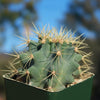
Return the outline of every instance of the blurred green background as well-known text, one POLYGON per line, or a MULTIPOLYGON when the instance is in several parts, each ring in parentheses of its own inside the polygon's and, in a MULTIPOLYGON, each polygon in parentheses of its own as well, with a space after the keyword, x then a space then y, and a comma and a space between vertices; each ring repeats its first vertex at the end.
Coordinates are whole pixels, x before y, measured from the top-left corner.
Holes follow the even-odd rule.
MULTIPOLYGON (((100 0, 0 0, 0 69, 5 69, 5 67, 12 58, 13 60, 13 58, 3 53, 13 53, 13 48, 17 50, 20 50, 20 48, 16 49, 18 44, 19 40, 15 35, 22 35, 22 34, 24 31, 24 26, 28 24, 31 28, 32 26, 32 22, 34 22, 36 26, 38 26, 42 27, 42 25, 48 24, 52 27, 56 27, 59 31, 59 29, 61 26, 68 27, 68 29, 72 29, 72 31, 76 31, 76 35, 80 35, 80 34, 84 33, 84 36, 82 36, 87 38, 86 41, 89 45, 90 47, 90 51, 93 51, 93 55, 91 58, 94 64, 91 66, 95 69, 93 71, 96 75, 94 80, 92 96, 91 100, 100 100, 100 75, 100 0)), ((0 72, 0 100, 4 100, 3 92, 4 88, 3 84, 4 85, 3 81, 2 76, 4 73, 0 72)))

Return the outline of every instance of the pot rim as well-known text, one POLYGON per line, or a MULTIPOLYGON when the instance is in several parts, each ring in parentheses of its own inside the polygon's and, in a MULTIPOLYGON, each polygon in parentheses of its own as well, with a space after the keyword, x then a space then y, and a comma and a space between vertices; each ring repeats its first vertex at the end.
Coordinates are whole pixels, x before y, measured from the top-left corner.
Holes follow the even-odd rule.
POLYGON ((5 76, 8 74, 9 74, 11 73, 7 73, 3 75, 3 78, 8 80, 16 82, 30 87, 38 89, 45 92, 52 93, 57 93, 65 90, 66 89, 71 88, 80 84, 86 81, 87 80, 88 80, 94 77, 95 75, 96 74, 92 73, 93 75, 90 77, 78 83, 71 86, 65 88, 65 89, 58 91, 54 91, 54 92, 43 89, 42 89, 38 87, 32 86, 28 84, 18 81, 15 80, 5 76))

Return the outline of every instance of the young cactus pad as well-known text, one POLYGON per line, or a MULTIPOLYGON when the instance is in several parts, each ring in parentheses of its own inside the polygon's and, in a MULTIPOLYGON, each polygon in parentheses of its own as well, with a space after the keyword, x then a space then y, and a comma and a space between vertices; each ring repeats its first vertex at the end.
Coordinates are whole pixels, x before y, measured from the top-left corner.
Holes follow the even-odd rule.
MULTIPOLYGON (((63 90, 67 86, 65 85, 73 83, 75 79, 75 77, 83 77, 81 76, 89 70, 88 62, 90 65, 91 61, 87 58, 92 54, 90 53, 86 53, 81 50, 82 49, 88 46, 84 42, 84 38, 81 42, 80 39, 81 36, 77 37, 76 37, 69 31, 65 32, 65 30, 61 28, 60 32, 58 33, 56 29, 54 28, 50 30, 46 30, 46 32, 44 27, 41 31, 38 31, 36 27, 35 26, 36 32, 34 29, 33 31, 35 35, 33 38, 36 36, 38 37, 38 42, 29 39, 29 34, 27 37, 27 39, 21 38, 22 39, 26 42, 22 44, 27 44, 28 50, 23 53, 19 53, 21 54, 16 53, 16 55, 11 55, 15 57, 15 59, 13 62, 14 65, 19 63, 20 62, 22 63, 22 67, 17 70, 16 72, 12 72, 11 76, 10 77, 36 87, 47 90, 52 92, 57 91, 63 90), (80 63, 79 65, 80 60, 83 65, 80 65, 80 63)), ((26 33, 28 34, 30 33, 26 33)), ((36 40, 35 38, 34 40, 36 40)))

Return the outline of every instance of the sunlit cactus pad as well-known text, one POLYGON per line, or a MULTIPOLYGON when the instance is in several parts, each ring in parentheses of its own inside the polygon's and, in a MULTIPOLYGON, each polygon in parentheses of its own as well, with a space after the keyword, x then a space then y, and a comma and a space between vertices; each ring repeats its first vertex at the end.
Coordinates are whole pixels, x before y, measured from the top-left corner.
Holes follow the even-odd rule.
POLYGON ((83 35, 76 37, 75 37, 74 33, 65 29, 61 28, 59 32, 54 28, 50 29, 43 27, 43 29, 39 31, 34 24, 33 37, 29 34, 31 33, 29 32, 26 33, 27 37, 26 38, 22 37, 19 37, 25 42, 21 44, 26 44, 27 49, 25 52, 21 53, 19 53, 15 52, 16 55, 12 54, 8 54, 10 55, 15 57, 15 58, 10 65, 10 71, 12 71, 10 74, 10 78, 12 78, 18 81, 20 81, 30 85, 33 86, 53 92, 62 90, 71 84, 74 84, 77 78, 82 79, 85 74, 89 72, 87 71, 91 68, 89 66, 92 62, 88 59, 91 54, 92 53, 87 53, 81 50, 88 47, 89 46, 85 43, 84 42, 85 39, 84 39, 80 41, 80 37, 83 35), (14 66, 18 65, 18 63, 21 63, 21 68, 16 69, 14 66), (38 38, 38 42, 36 38, 36 36, 38 38), (30 38, 31 36, 32 40, 30 38))

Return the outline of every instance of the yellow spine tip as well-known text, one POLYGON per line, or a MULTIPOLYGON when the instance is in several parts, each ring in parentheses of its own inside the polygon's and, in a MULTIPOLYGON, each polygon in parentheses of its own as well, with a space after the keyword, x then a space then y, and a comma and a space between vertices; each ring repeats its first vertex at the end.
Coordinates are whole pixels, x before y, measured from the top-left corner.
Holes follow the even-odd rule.
POLYGON ((30 42, 29 38, 27 41, 27 44, 31 43, 30 42))
POLYGON ((73 41, 70 43, 75 44, 75 42, 73 41))
POLYGON ((84 61, 84 56, 82 56, 82 61, 84 61))
POLYGON ((34 59, 34 57, 32 53, 30 56, 31 59, 34 59))
POLYGON ((50 86, 49 85, 48 90, 51 90, 53 88, 50 86))
POLYGON ((63 44, 64 41, 62 40, 64 39, 60 39, 59 42, 61 44, 63 44))
POLYGON ((39 33, 38 37, 41 38, 41 35, 39 33))
POLYGON ((81 68, 81 66, 79 66, 78 69, 79 71, 81 68))
POLYGON ((20 55, 17 55, 17 58, 20 58, 20 55))
POLYGON ((31 73, 27 70, 26 73, 28 75, 31 73))
POLYGON ((78 47, 75 47, 74 51, 75 49, 75 52, 78 52, 78 47))
POLYGON ((44 44, 45 44, 46 40, 44 39, 42 39, 41 43, 44 44))
POLYGON ((57 51, 56 55, 57 53, 57 56, 61 56, 61 51, 57 51))
POLYGON ((56 72, 54 71, 52 71, 52 75, 55 75, 56 72))
POLYGON ((67 40, 64 41, 68 44, 69 44, 69 41, 67 40))
POLYGON ((52 42, 52 39, 49 39, 50 42, 52 42))
POLYGON ((14 70, 14 73, 18 73, 18 70, 14 70))
POLYGON ((55 43, 57 43, 59 41, 56 39, 51 40, 55 43))
POLYGON ((48 36, 44 36, 44 39, 48 38, 48 36))

